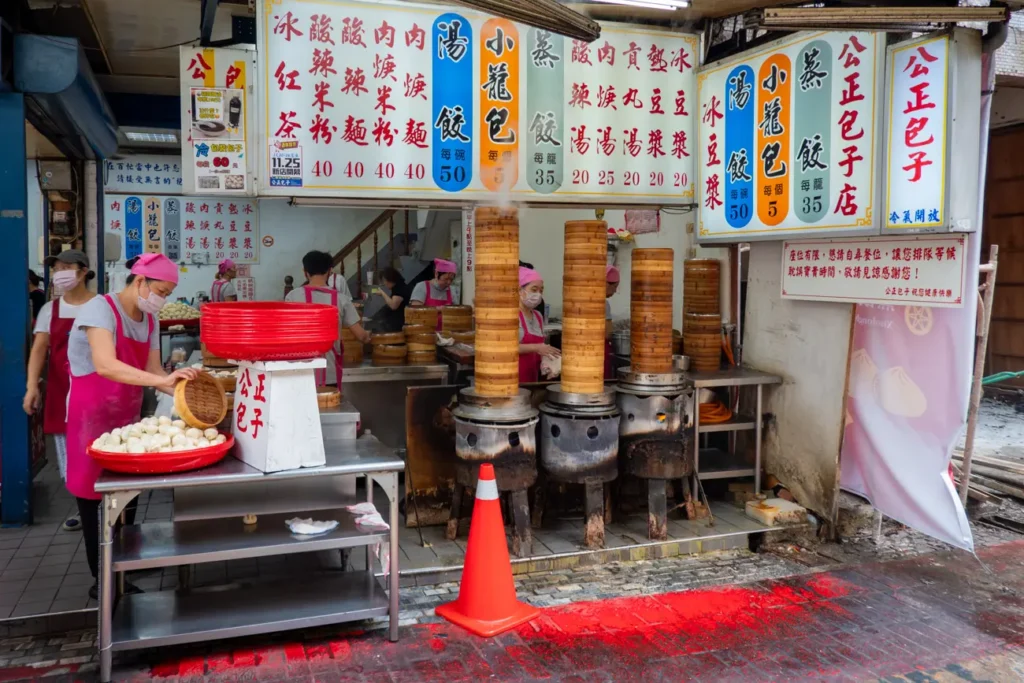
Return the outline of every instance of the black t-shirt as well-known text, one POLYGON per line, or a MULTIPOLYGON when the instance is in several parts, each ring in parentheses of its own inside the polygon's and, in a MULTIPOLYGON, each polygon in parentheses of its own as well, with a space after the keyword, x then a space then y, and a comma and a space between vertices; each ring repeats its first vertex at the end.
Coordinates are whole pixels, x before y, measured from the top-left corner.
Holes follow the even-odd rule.
POLYGON ((34 321, 37 317, 41 309, 46 302, 46 294, 41 290, 31 290, 29 294, 32 311, 32 320, 34 321))
POLYGON ((408 304, 412 289, 407 283, 396 284, 391 291, 392 296, 402 297, 402 301, 398 309, 393 310, 385 303, 382 308, 375 317, 379 323, 382 332, 397 332, 403 330, 404 320, 404 310, 408 304))

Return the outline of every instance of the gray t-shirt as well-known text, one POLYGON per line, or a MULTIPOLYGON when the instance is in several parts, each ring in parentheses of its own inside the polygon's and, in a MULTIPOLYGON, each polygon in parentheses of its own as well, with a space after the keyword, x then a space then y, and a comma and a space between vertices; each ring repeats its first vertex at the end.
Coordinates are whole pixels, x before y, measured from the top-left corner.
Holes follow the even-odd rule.
MULTIPOLYGON (((69 337, 68 348, 68 358, 72 376, 80 377, 95 372, 95 367, 92 360, 91 350, 86 333, 86 328, 101 328, 109 331, 116 336, 116 320, 105 296, 97 296, 81 307, 76 318, 75 326, 69 337)), ((131 339, 137 341, 146 341, 151 316, 144 313, 141 321, 135 321, 126 314, 117 295, 110 295, 121 318, 123 331, 131 339)), ((152 332, 149 336, 150 349, 160 350, 160 329, 158 321, 154 320, 152 332)))
POLYGON ((610 303, 606 298, 605 307, 605 316, 606 320, 612 319, 612 315, 610 303))
POLYGON ((448 293, 450 290, 452 306, 459 303, 459 291, 454 285, 447 289, 441 289, 437 287, 433 280, 419 282, 414 288, 410 298, 410 302, 420 302, 426 304, 427 294, 427 287, 430 286, 430 295, 434 300, 447 301, 448 293))
MULTIPOLYGON (((340 323, 343 328, 348 328, 361 322, 361 318, 345 286, 344 291, 337 293, 337 305, 340 311, 340 323)), ((331 296, 329 292, 311 291, 311 303, 331 305, 331 296)), ((288 294, 284 301, 306 303, 305 288, 300 286, 288 294)))
POLYGON ((219 294, 220 298, 219 300, 222 301, 230 297, 237 297, 237 293, 232 281, 228 281, 221 285, 219 294))
POLYGON ((520 316, 519 332, 518 339, 522 343, 527 329, 533 335, 538 335, 543 337, 543 326, 541 320, 538 316, 536 311, 532 311, 527 314, 520 312, 520 316), (526 325, 525 331, 522 324, 525 319, 526 325))

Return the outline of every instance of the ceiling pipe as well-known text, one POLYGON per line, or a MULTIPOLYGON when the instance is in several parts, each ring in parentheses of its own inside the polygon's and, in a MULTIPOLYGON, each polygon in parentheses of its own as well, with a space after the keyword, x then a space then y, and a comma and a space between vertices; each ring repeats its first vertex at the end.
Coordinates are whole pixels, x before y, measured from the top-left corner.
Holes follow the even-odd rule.
MULTIPOLYGON (((989 23, 986 31, 982 39, 982 50, 984 54, 992 54, 1001 47, 1006 42, 1009 31, 1009 12, 1006 19, 1002 21, 989 23)), ((992 2, 993 6, 1007 7, 1006 3, 1000 2, 992 2)))

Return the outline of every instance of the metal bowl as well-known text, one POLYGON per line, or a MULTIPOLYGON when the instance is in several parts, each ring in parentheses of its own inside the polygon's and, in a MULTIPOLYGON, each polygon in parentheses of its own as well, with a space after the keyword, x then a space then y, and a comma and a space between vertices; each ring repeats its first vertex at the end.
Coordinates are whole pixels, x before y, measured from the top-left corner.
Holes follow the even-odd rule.
POLYGON ((622 356, 629 356, 631 352, 630 343, 630 332, 627 330, 622 330, 613 332, 611 340, 612 344, 612 350, 614 354, 622 356))
POLYGON ((688 372, 690 367, 690 357, 686 355, 673 355, 675 369, 682 372, 688 372))

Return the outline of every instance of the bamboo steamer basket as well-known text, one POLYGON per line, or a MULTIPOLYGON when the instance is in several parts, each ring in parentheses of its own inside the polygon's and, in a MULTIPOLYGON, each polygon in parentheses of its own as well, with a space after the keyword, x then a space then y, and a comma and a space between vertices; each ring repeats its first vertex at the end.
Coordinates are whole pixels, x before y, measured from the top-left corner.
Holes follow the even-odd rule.
POLYGON ((721 265, 718 259, 689 259, 684 262, 684 295, 683 299, 684 313, 720 313, 720 275, 721 265))
POLYGON ((631 319, 630 336, 631 366, 634 373, 666 374, 674 371, 672 324, 673 249, 658 248, 654 249, 634 249, 631 262, 631 319))
POLYGON ((444 330, 459 331, 465 331, 473 329, 473 308, 470 306, 445 306, 440 308, 441 314, 442 327, 444 330))
POLYGON ((341 332, 340 337, 343 349, 343 362, 347 364, 361 364, 364 358, 364 344, 356 338, 352 332, 347 328, 343 328, 341 332))
POLYGON ((429 327, 432 330, 436 329, 438 320, 439 310, 437 307, 416 306, 407 306, 405 309, 405 314, 404 318, 406 325, 420 325, 429 327))
POLYGON ((391 333, 379 333, 371 335, 371 344, 375 346, 381 345, 406 344, 406 336, 404 332, 393 332, 391 333))
POLYGON ((489 207, 476 210, 476 308, 475 349, 474 370, 476 391, 483 396, 500 397, 515 396, 518 392, 518 279, 519 237, 518 214, 514 209, 508 211, 489 207))
POLYGON ((214 368, 228 368, 237 367, 236 365, 231 363, 227 360, 217 356, 208 351, 205 344, 201 344, 201 353, 203 365, 214 368))
POLYGON ((396 345, 374 345, 372 355, 374 360, 382 358, 396 358, 400 359, 405 358, 408 352, 408 348, 406 344, 396 345))
POLYGON ((231 376, 229 377, 215 377, 215 378, 221 386, 225 394, 229 394, 235 391, 237 384, 237 376, 231 376))
POLYGON ((406 343, 412 345, 412 344, 427 345, 432 349, 436 347, 437 338, 434 332, 428 333, 406 334, 406 343))
POLYGON ((721 315, 715 314, 687 313, 684 322, 683 344, 685 354, 691 358, 691 369, 700 372, 708 372, 720 369, 721 359, 721 315))
POLYGON ((341 402, 341 393, 336 388, 327 386, 317 386, 317 398, 319 410, 323 410, 339 406, 341 402))
POLYGON ((227 412, 227 399, 225 391, 216 378, 206 372, 200 372, 195 379, 182 381, 177 384, 174 391, 174 409, 189 426, 201 429, 216 427, 224 418, 227 412))
POLYGON ((406 334, 407 338, 411 335, 420 334, 434 334, 435 330, 435 327, 424 325, 405 324, 402 331, 406 334))
POLYGON ((411 349, 406 359, 407 363, 411 365, 418 364, 431 364, 436 362, 436 350, 430 351, 411 351, 411 349))
POLYGON ((407 347, 410 354, 415 352, 420 353, 427 352, 436 354, 436 344, 432 343, 426 343, 408 342, 407 347))
POLYGON ((581 394, 594 394, 604 391, 604 354, 606 327, 605 304, 607 256, 607 222, 598 220, 568 221, 564 229, 563 308, 562 345, 562 388, 567 392, 581 394))
POLYGON ((457 343, 470 344, 470 345, 474 344, 475 336, 475 332, 470 331, 466 332, 453 332, 449 335, 446 332, 445 336, 449 336, 457 343))

